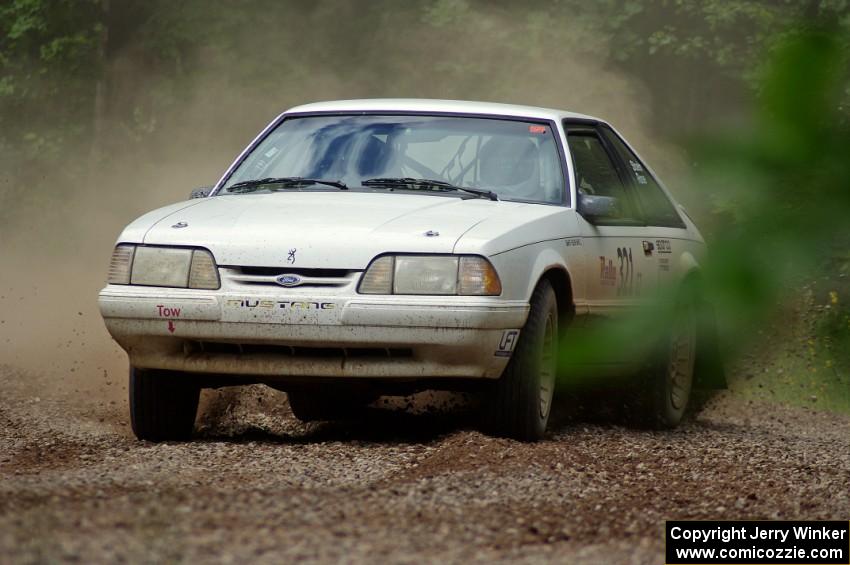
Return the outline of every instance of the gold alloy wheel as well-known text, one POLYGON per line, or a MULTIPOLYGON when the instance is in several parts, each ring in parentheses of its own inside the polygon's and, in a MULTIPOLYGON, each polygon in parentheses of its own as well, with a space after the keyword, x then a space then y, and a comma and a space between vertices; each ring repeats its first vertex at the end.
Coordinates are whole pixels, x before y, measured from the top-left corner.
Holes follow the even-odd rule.
POLYGON ((676 410, 683 410, 687 403, 692 388, 696 343, 696 323, 691 310, 687 309, 676 317, 674 324, 667 374, 668 374, 669 396, 671 406, 676 410))

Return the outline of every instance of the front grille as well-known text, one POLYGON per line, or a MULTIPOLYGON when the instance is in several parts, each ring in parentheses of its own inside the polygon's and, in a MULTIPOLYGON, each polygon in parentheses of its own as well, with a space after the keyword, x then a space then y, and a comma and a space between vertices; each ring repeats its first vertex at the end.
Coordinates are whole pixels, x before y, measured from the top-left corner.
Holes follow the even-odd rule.
POLYGON ((225 342, 196 341, 191 343, 191 352, 214 354, 248 355, 255 354, 267 354, 286 357, 301 358, 408 358, 413 356, 411 348, 361 348, 357 347, 349 348, 310 347, 298 346, 259 344, 245 344, 225 342))
POLYGON ((352 271, 343 269, 304 268, 294 269, 288 269, 280 267, 249 267, 243 266, 241 267, 230 267, 238 270, 244 275, 267 276, 277 276, 281 274, 295 274, 300 276, 316 278, 343 278, 349 275, 352 271))
POLYGON ((343 287, 355 283, 361 271, 340 269, 314 269, 308 268, 290 269, 283 267, 230 266, 220 268, 222 278, 237 286, 269 286, 290 288, 343 287), (280 285, 277 279, 282 275, 294 275, 300 278, 300 282, 293 285, 280 285))

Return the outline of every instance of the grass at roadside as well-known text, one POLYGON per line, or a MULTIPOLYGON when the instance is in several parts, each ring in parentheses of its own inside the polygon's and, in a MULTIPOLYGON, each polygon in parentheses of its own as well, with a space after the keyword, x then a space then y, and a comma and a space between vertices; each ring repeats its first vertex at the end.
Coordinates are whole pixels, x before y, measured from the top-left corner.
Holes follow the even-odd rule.
POLYGON ((821 410, 850 413, 850 285, 849 262, 844 262, 829 270, 836 275, 817 279, 801 286, 796 304, 788 305, 771 323, 758 330, 759 336, 751 352, 744 354, 730 372, 730 388, 736 393, 748 398, 784 404, 801 405, 821 410))

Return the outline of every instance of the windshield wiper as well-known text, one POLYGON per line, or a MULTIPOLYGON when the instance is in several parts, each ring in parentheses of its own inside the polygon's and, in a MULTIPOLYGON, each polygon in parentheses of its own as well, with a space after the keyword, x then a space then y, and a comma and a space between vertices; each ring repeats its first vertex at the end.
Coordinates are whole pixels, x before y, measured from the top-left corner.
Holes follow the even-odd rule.
POLYGON ((280 185, 286 188, 295 188, 319 184, 334 187, 343 190, 348 190, 348 186, 341 181, 298 177, 269 177, 265 178, 249 180, 236 183, 225 189, 228 193, 244 193, 256 190, 265 185, 280 185))
POLYGON ((364 180, 361 184, 368 187, 385 188, 391 190, 398 188, 409 190, 455 191, 462 191, 495 201, 499 200, 497 195, 494 191, 459 186, 443 181, 430 179, 402 178, 376 178, 364 180))

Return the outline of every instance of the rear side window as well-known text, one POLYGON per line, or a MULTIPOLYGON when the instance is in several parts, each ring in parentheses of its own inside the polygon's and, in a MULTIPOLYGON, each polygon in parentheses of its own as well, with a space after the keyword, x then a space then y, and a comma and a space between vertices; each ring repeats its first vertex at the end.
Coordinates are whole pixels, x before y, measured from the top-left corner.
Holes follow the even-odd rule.
POLYGON ((567 138, 574 165, 577 191, 581 194, 612 197, 617 199, 620 217, 613 220, 627 220, 636 217, 628 194, 626 185, 618 173, 615 165, 604 147, 600 138, 594 133, 581 131, 583 132, 568 133, 567 138))
POLYGON ((635 186, 635 190, 641 206, 646 224, 665 227, 685 227, 674 205, 657 182, 633 152, 626 145, 619 136, 608 127, 602 126, 602 130, 606 138, 622 160, 628 175, 635 186))

